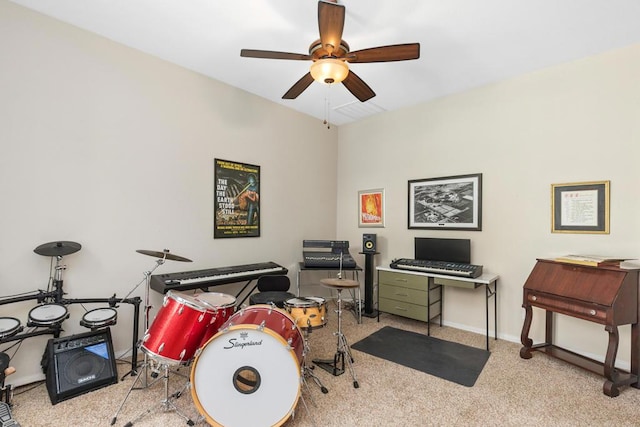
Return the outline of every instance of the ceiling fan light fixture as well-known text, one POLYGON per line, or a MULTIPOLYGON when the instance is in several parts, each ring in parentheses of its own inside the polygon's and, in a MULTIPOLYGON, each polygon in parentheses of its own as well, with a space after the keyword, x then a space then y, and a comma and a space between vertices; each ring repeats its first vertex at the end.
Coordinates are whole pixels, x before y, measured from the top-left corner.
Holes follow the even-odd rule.
POLYGON ((349 68, 345 61, 333 58, 323 58, 313 62, 310 68, 311 75, 315 81, 327 84, 340 83, 346 78, 349 72, 349 68))

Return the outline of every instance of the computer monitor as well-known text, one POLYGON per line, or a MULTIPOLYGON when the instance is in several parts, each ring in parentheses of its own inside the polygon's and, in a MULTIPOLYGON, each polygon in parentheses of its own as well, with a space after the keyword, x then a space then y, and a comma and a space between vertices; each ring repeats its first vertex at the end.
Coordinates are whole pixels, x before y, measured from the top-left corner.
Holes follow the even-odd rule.
POLYGON ((470 247, 470 239, 425 238, 415 237, 415 249, 414 258, 419 260, 442 261, 471 264, 470 247))

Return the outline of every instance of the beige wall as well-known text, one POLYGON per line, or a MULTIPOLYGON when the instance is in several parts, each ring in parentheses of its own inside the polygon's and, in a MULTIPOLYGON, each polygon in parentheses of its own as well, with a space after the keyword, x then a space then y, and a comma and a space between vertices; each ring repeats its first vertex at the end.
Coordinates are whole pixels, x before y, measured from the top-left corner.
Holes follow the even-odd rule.
MULTIPOLYGON (((380 115, 339 129, 338 180, 345 185, 339 186, 337 234, 353 241, 361 241, 363 233, 377 233, 381 243, 377 263, 386 267, 392 258, 413 257, 413 237, 471 238, 472 243, 472 261, 499 275, 498 320, 500 337, 519 342, 523 316, 522 287, 536 259, 571 253, 592 253, 640 258, 640 200, 638 196, 640 143, 640 44, 538 72, 396 112, 380 115), (483 231, 407 230, 407 180, 471 173, 483 173, 483 231), (608 235, 550 233, 550 188, 552 183, 595 181, 611 180, 611 227, 608 235), (357 228, 357 191, 372 188, 384 188, 386 196, 386 228, 357 228)), ((445 294, 444 323, 484 333, 484 293, 448 288, 445 294)), ((607 337, 603 327, 572 319, 559 319, 557 330, 558 342, 580 352, 604 359, 607 337)), ((629 362, 629 330, 626 326, 621 333, 620 363, 629 362)), ((542 340, 542 323, 534 321, 535 339, 542 340)))
MULTIPOLYGON (((640 82, 640 46, 619 50, 396 112, 383 114, 329 131, 318 121, 225 85, 0 0, 0 94, 0 194, 3 204, 0 225, 0 295, 6 296, 46 288, 51 260, 33 253, 35 246, 55 240, 78 241, 84 249, 65 258, 64 286, 69 298, 124 296, 136 287, 155 263, 153 258, 135 253, 136 249, 161 250, 165 248, 194 260, 192 264, 168 262, 155 272, 169 272, 273 260, 289 268, 294 279, 303 239, 336 238, 351 240, 351 251, 361 263, 362 232, 378 233, 380 248, 376 263, 385 266, 395 257, 412 257, 414 236, 472 238, 472 261, 499 275, 499 338, 518 341, 522 323, 521 288, 536 258, 578 252, 613 254, 640 258, 636 159, 640 153, 640 82), (469 173, 483 173, 483 228, 482 232, 407 230, 407 180, 469 173), (213 158, 255 163, 262 167, 262 236, 258 239, 212 239, 213 158), (550 184, 593 180, 611 180, 611 233, 607 235, 550 234, 550 184), (357 190, 383 188, 386 192, 386 228, 357 228, 357 190)), ((445 324, 484 333, 484 293, 448 288, 445 297, 445 324)), ((603 360, 607 337, 601 326, 562 318, 557 327, 561 344, 603 360)), ((40 378, 39 362, 47 337, 26 339, 14 362, 19 372, 11 379, 18 384, 40 378)), ((116 353, 125 352, 131 343, 131 309, 122 307, 114 330, 116 353)), ((25 324, 33 301, 0 306, 1 316, 15 316, 25 324)), ((87 331, 77 323, 85 310, 74 304, 64 335, 87 331)), ((621 331, 620 365, 629 366, 628 326, 621 331)), ((534 322, 533 333, 541 340, 542 323, 534 322)), ((161 297, 152 291, 152 304, 157 308, 161 297)), ((132 295, 143 296, 143 287, 137 287, 132 295)))
MULTIPOLYGON (((155 266, 155 258, 136 253, 137 249, 170 251, 193 260, 191 264, 169 261, 154 272, 161 273, 270 261, 286 266, 295 282, 296 263, 301 260, 302 239, 334 238, 335 229, 337 130, 328 130, 321 122, 247 93, 6 2, 0 0, 0 144, 0 193, 2 204, 0 227, 0 296, 7 296, 47 288, 51 259, 32 252, 38 245, 62 239, 82 243, 82 250, 62 259, 67 268, 63 276, 67 298, 94 298, 123 297, 144 279, 144 273, 155 266), (213 163, 214 157, 261 165, 261 238, 213 239, 213 163)), ((11 378, 14 385, 41 377, 39 362, 48 336, 26 339, 13 362, 19 372, 11 378)), ((120 353, 131 347, 133 309, 126 305, 118 309, 118 324, 113 328, 115 352, 120 353)), ((25 325, 35 301, 0 306, 0 316, 14 316, 25 325)), ((85 310, 77 304, 69 307, 71 318, 64 323, 64 335, 89 331, 78 324, 85 310)), ((160 295, 152 291, 153 316, 160 305, 160 295)), ((131 295, 144 297, 144 284, 131 295)), ((238 286, 219 289, 236 294, 238 286)))

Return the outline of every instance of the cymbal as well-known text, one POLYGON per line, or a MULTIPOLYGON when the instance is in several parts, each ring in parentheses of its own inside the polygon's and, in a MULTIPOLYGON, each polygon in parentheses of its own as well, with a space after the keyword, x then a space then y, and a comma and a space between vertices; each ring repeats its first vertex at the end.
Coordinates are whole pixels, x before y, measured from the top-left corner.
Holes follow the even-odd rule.
POLYGON ((191 260, 180 256, 169 253, 168 248, 163 251, 140 250, 136 250, 136 252, 146 255, 158 258, 169 260, 184 262, 192 262, 191 260))
POLYGON ((78 243, 69 241, 58 241, 54 242, 51 242, 40 245, 33 250, 37 254, 45 256, 62 256, 72 254, 80 250, 82 246, 78 243))
POLYGON ((356 287, 360 286, 359 282, 354 280, 343 279, 333 278, 319 280, 322 284, 329 287, 342 288, 349 288, 356 287))

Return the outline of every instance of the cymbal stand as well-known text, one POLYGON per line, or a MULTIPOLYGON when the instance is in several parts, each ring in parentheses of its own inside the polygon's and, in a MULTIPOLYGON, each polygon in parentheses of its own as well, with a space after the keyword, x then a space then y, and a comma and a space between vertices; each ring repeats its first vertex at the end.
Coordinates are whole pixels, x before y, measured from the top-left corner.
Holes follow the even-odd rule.
MULTIPOLYGON (((144 308, 144 333, 146 334, 150 326, 150 310, 152 307, 150 304, 150 280, 152 273, 166 261, 166 252, 164 257, 157 259, 154 267, 150 270, 144 272, 144 278, 123 298, 123 302, 129 296, 143 283, 145 283, 144 308)), ((149 366, 147 353, 145 351, 143 364, 144 370, 144 383, 141 388, 146 388, 149 386, 148 381, 148 366, 149 366)), ((133 352, 137 352, 137 348, 133 348, 133 352)), ((140 344, 138 340, 138 345, 140 344)))
POLYGON ((61 265, 60 263, 63 257, 60 255, 56 256, 55 275, 53 282, 54 290, 54 302, 59 303, 63 298, 64 293, 63 292, 63 285, 62 272, 67 269, 66 265, 61 265))
MULTIPOLYGON (((192 426, 196 424, 190 418, 177 408, 177 406, 173 403, 172 398, 180 398, 182 391, 175 393, 170 396, 169 391, 169 365, 165 363, 158 364, 157 370, 162 372, 162 377, 157 380, 163 380, 164 388, 164 399, 161 400, 160 405, 163 412, 175 411, 174 412, 186 421, 187 425, 192 426)), ((147 410, 139 414, 137 417, 125 424, 125 427, 129 427, 146 415, 151 413, 153 408, 148 408, 147 410)), ((135 383, 140 378, 137 378, 127 394, 127 396, 116 413, 111 422, 111 425, 114 425, 117 419, 117 416, 122 409, 129 395, 134 388, 135 383)), ((187 384, 182 390, 186 389, 189 385, 187 384)))
POLYGON ((354 360, 345 336, 342 332, 342 314, 341 297, 342 289, 337 287, 337 309, 336 311, 338 319, 338 331, 333 334, 337 336, 337 349, 335 354, 333 360, 314 360, 313 362, 320 367, 335 376, 342 375, 345 371, 345 355, 346 357, 346 364, 352 376, 354 388, 359 388, 359 384, 352 364, 354 360))

